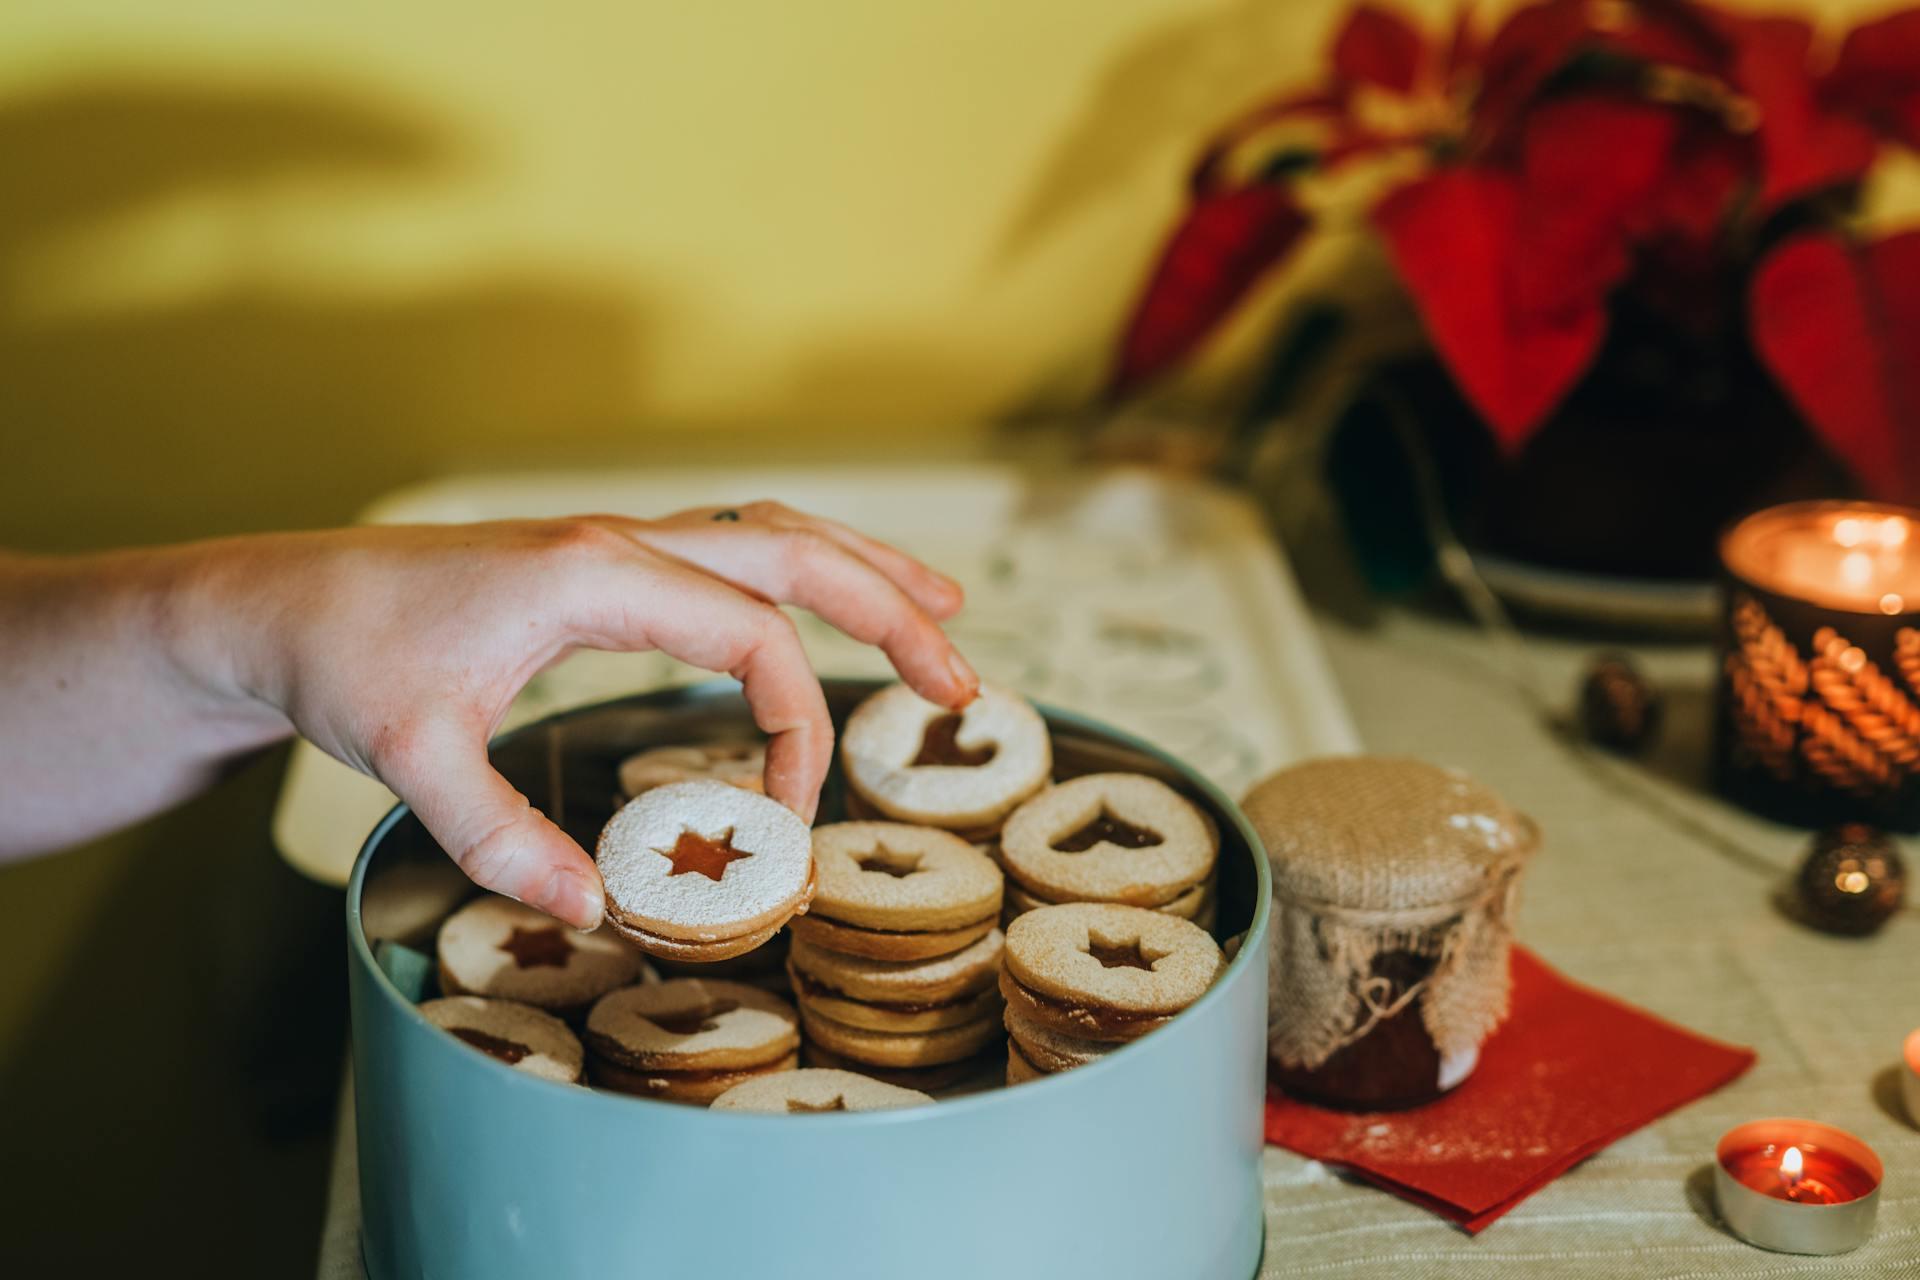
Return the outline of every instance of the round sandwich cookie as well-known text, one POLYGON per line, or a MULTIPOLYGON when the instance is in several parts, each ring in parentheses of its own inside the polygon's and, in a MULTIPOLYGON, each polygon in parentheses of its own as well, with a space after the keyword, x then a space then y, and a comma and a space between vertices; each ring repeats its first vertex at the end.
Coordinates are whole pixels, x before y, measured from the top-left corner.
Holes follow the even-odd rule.
POLYGON ((760 1074, 792 1070, 797 1066, 798 1024, 790 1004, 754 986, 712 979, 675 979, 652 985, 626 988, 603 997, 590 1011, 584 1029, 589 1078, 600 1087, 666 1100, 708 1103, 731 1087, 760 1074))
POLYGON ((814 1114, 887 1110, 931 1104, 935 1099, 920 1090, 901 1087, 853 1072, 834 1069, 807 1068, 759 1077, 736 1086, 713 1100, 712 1110, 780 1114, 814 1114))
POLYGON ((1217 826, 1198 808, 1160 780, 1142 774, 1104 773, 1086 775, 1052 786, 1021 805, 1007 821, 1001 837, 1002 862, 1010 879, 1034 899, 1050 902, 1112 902, 1159 908, 1189 896, 1213 874, 1219 846, 1217 826))
POLYGON ((879 1031, 903 1033, 935 1030, 969 1024, 998 1014, 1003 1000, 996 985, 1004 939, 997 928, 959 952, 925 961, 882 961, 835 952, 796 940, 787 964, 794 991, 800 1005, 838 1023, 879 1031))
POLYGON ((945 831, 896 823, 852 822, 820 827, 812 834, 818 884, 807 918, 793 922, 795 938, 847 954, 890 960, 915 960, 954 952, 985 936, 999 922, 1004 878, 998 867, 965 841, 945 831))
POLYGON ((706 962, 691 962, 655 957, 653 967, 664 977, 702 977, 726 979, 760 987, 777 995, 788 996, 791 990, 786 965, 791 938, 790 929, 780 929, 764 944, 756 949, 732 958, 706 962))
POLYGON ((1047 1073, 1043 1071, 1027 1057, 1017 1042, 1009 1039, 1007 1046, 1006 1083, 1008 1087, 1043 1078, 1047 1073))
POLYGON ((991 1012, 966 1024, 918 1032, 888 1032, 850 1025, 825 1017, 804 1004, 799 1013, 809 1041, 844 1059, 868 1066, 886 1068, 919 1068, 949 1064, 973 1057, 998 1041, 1004 1035, 1001 1020, 991 1012))
MULTIPOLYGON (((1150 909, 1193 920, 1204 928, 1209 928, 1215 897, 1213 878, 1208 878, 1171 901, 1150 909)), ((1012 918, 1031 910, 1061 904, 1032 894, 1017 883, 1010 883, 1006 891, 1006 909, 1012 918)))
POLYGON ((1128 1041, 1158 1028, 1207 992, 1225 963, 1219 947, 1207 932, 1189 921, 1147 909, 1103 903, 1078 903, 1046 907, 1023 914, 1009 926, 1000 984, 1010 1014, 1068 1036, 1095 1041, 1128 1041))
POLYGON ((999 1073, 999 1056, 996 1044, 991 1044, 981 1053, 949 1063, 922 1067, 891 1068, 858 1061, 827 1050, 817 1041, 807 1040, 802 1047, 803 1069, 835 1070, 868 1076, 876 1080, 903 1088, 933 1094, 971 1087, 999 1073))
POLYGON ((584 1052, 581 1042, 561 1020, 533 1006, 517 1002, 470 996, 453 996, 422 1002, 418 1010, 429 1021, 474 1048, 525 1073, 561 1083, 580 1083, 584 1077, 584 1052))
POLYGON ((756 792, 764 791, 765 744, 738 742, 657 747, 629 756, 619 766, 619 785, 627 799, 634 799, 659 786, 688 781, 710 780, 756 792))
POLYGON ((741 955, 765 943, 798 912, 805 911, 815 889, 810 834, 805 822, 781 804, 754 792, 709 780, 667 784, 653 789, 622 807, 604 828, 595 853, 605 886, 609 925, 641 950, 669 959, 703 963, 741 955))
POLYGON ((442 922, 436 945, 439 978, 442 994, 484 996, 529 1004, 575 1020, 602 994, 634 983, 656 979, 643 956, 606 928, 584 934, 512 899, 488 894, 467 904, 442 922))
POLYGON ((1016 805, 1045 784, 1052 768, 1051 741, 1044 721, 1028 702, 1011 692, 988 683, 964 710, 955 712, 924 700, 905 685, 895 684, 873 694, 854 710, 843 731, 841 753, 850 792, 849 812, 938 827, 983 839, 990 837, 1016 805))
POLYGON ((1088 1040, 1054 1031, 1010 1009, 1006 1013, 1005 1024, 1011 1041, 1030 1068, 1040 1073, 1051 1074, 1091 1064, 1120 1047, 1117 1043, 1088 1040))

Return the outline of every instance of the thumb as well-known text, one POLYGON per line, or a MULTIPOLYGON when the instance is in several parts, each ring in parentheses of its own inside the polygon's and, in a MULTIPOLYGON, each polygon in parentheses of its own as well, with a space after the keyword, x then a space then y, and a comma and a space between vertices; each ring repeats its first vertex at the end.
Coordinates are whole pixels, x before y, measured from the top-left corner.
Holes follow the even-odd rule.
POLYGON ((425 827, 468 877, 483 887, 512 898, 583 930, 598 927, 604 913, 604 890, 596 866, 578 844, 543 815, 491 767, 481 743, 445 732, 427 735, 399 768, 381 771, 402 775, 383 778, 416 813, 425 827))

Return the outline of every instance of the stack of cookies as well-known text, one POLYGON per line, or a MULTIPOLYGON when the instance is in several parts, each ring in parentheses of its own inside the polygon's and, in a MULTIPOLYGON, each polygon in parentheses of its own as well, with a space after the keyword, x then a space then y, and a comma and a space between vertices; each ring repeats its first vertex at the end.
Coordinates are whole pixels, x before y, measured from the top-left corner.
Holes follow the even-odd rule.
POLYGON ((1007 1082, 1013 1084, 1087 1064, 1160 1027, 1207 992, 1226 962, 1217 943, 1203 928, 1177 916, 1136 907, 1089 903, 1041 907, 1022 914, 1008 928, 1000 987, 1007 1003, 1005 1019, 1009 1034, 1007 1082))
POLYGON ((588 1076, 596 1086, 652 1098, 705 1105, 735 1086, 770 1073, 790 1071, 798 1066, 799 1028, 790 1004, 759 988, 720 980, 674 979, 657 984, 630 987, 608 994, 594 1005, 584 1026, 588 1076))
POLYGON ((1103 773, 1083 776, 1049 787, 1019 806, 1008 819, 1001 836, 1000 859, 1008 878, 1007 919, 1040 907, 1071 902, 1098 902, 1143 907, 1196 923, 1203 931, 1213 926, 1215 870, 1219 846, 1218 828, 1203 811, 1160 780, 1141 774, 1103 773))
POLYGON ((623 799, 632 800, 657 787, 681 782, 711 780, 757 792, 763 791, 765 746, 757 743, 735 742, 663 746, 648 749, 627 757, 619 764, 618 775, 623 799))
POLYGON ((937 1087, 969 1072, 974 1059, 1000 1039, 1000 1001, 995 987, 1004 939, 997 928, 1004 880, 992 860, 950 832, 895 823, 855 822, 824 826, 813 833, 817 886, 810 912, 792 922, 793 943, 787 966, 807 1035, 809 1062, 830 1066, 846 1065, 920 1088, 937 1087))

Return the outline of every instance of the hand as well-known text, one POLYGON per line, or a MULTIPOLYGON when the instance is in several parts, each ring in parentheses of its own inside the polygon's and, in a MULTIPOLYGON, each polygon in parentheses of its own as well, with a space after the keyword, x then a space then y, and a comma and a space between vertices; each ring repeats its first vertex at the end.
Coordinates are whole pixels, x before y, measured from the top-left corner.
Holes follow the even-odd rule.
POLYGON ((369 528, 210 543, 200 589, 209 604, 247 621, 224 679, 236 692, 274 707, 321 750, 383 781, 414 809, 428 830, 474 881, 586 929, 599 924, 605 903, 600 878, 589 856, 489 766, 486 747, 515 697, 533 675, 576 649, 660 650, 693 665, 740 678, 757 725, 768 734, 767 793, 811 822, 832 753, 832 730, 820 685, 779 602, 805 607, 857 640, 881 647, 906 681, 929 700, 959 708, 974 697, 979 681, 936 624, 957 612, 963 597, 957 584, 894 549, 832 522, 764 501, 740 508, 687 511, 655 521, 606 516, 461 526, 369 528))

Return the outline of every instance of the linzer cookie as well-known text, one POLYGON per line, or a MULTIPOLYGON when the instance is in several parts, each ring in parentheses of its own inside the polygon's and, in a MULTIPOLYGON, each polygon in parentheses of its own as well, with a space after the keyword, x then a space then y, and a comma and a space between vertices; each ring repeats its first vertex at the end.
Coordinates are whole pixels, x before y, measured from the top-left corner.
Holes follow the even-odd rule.
POLYGON ((629 799, 636 798, 657 787, 685 781, 712 780, 756 792, 762 791, 766 749, 762 743, 718 743, 712 744, 659 747, 640 752, 622 761, 619 767, 619 779, 622 792, 629 799))
POLYGON ((676 979, 652 985, 627 988, 604 997, 590 1010, 585 1027, 589 1079, 598 1087, 673 1101, 707 1103, 739 1084, 759 1075, 792 1070, 797 1066, 798 1029, 792 1008, 785 1001, 753 986, 711 979, 676 979))
POLYGON ((1180 917, 1211 924, 1213 875, 1219 848, 1218 828, 1201 810, 1158 779, 1139 774, 1105 773, 1082 776, 1046 789, 1021 805, 1008 820, 1001 836, 1001 861, 1010 880, 1008 900, 1015 912, 1064 902, 1110 902, 1151 908, 1180 917))
POLYGON ((418 1009, 427 1020, 467 1044, 523 1072, 560 1083, 579 1083, 583 1078, 584 1051, 580 1041, 564 1023, 550 1014, 523 1003, 471 996, 453 996, 423 1002, 418 1009))
POLYGON ((1225 963, 1215 940, 1193 922, 1143 908, 1109 904, 1080 903, 1046 907, 1021 915, 1008 929, 1001 984, 1010 1022, 1021 1020, 1075 1039, 1108 1042, 1130 1041, 1153 1031, 1205 994, 1225 963))
POLYGON ((999 1019, 991 1015, 963 1025, 916 1032, 888 1032, 853 1026, 824 1017, 803 1005, 800 1014, 809 1041, 848 1061, 881 1068, 910 1069, 945 1066, 972 1058, 999 1040, 1003 1029, 999 1019))
POLYGON ((849 811, 951 830, 979 838, 991 836, 1012 809, 1046 782, 1052 767, 1051 743, 1044 720, 1022 697, 994 685, 983 685, 975 700, 958 713, 925 701, 904 685, 892 685, 867 698, 849 717, 842 738, 842 759, 851 792, 849 811))
POLYGON ((895 962, 845 955, 796 939, 787 965, 801 1009, 849 1026, 894 1033, 933 1031, 998 1017, 1002 1002, 996 985, 1004 939, 996 929, 955 954, 922 961, 895 962))
POLYGON ((935 1099, 922 1091, 900 1087, 849 1071, 833 1069, 802 1069, 762 1076, 735 1086, 712 1102, 712 1110, 784 1114, 812 1114, 885 1110, 931 1104, 935 1099))
POLYGON ((437 937, 438 972, 442 994, 481 996, 518 1001, 575 1019, 605 992, 653 977, 644 957, 606 929, 584 935, 527 906, 501 896, 486 895, 468 904, 444 920, 437 937))
POLYGON ((1061 1072, 1096 1062, 1119 1047, 1117 1043, 1091 1040, 1061 1033, 1021 1015, 1010 1008, 1004 1021, 1009 1035, 1008 1083, 1015 1083, 1017 1075, 1024 1078, 1061 1072))
POLYGON ((997 925, 1002 903, 1003 875, 991 859, 949 832, 895 823, 855 822, 820 827, 813 834, 817 884, 809 914, 791 922, 795 939, 847 954, 894 961, 920 960, 964 949, 989 933, 997 925))
POLYGON ((710 779, 659 786, 621 808, 602 832, 595 855, 605 884, 609 925, 641 949, 664 958, 700 962, 728 959, 760 947, 797 912, 805 911, 814 891, 810 832, 794 813, 767 797, 710 779))

